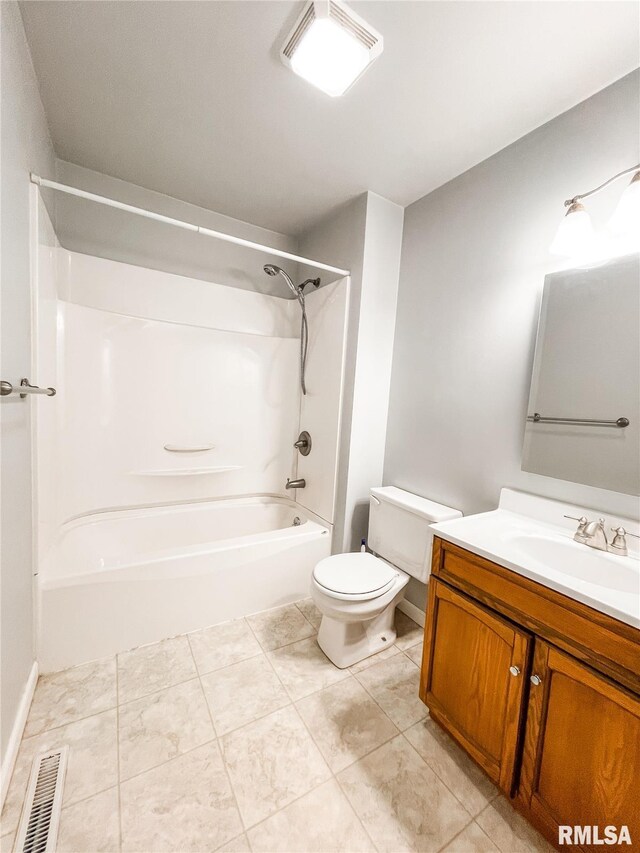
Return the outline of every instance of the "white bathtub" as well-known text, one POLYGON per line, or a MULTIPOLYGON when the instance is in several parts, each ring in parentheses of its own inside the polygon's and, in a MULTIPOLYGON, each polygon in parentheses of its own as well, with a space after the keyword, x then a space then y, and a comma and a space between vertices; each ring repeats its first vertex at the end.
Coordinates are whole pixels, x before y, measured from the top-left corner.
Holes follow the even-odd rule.
POLYGON ((243 498, 94 514, 66 523, 38 575, 38 658, 41 671, 53 671, 307 597, 314 563, 331 553, 331 532, 292 501, 271 497, 252 496, 243 498), (294 527, 296 516, 301 523, 294 527))

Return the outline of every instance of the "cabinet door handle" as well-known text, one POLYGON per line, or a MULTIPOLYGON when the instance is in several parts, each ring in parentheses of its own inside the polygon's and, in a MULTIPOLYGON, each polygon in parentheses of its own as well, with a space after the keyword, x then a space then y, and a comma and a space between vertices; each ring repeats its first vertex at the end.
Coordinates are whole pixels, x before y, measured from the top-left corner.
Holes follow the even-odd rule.
POLYGON ((513 665, 509 667, 509 671, 511 675, 515 677, 519 676, 521 671, 519 667, 513 665))
POLYGON ((531 683, 535 686, 539 686, 542 682, 542 679, 537 674, 533 674, 530 678, 531 683))

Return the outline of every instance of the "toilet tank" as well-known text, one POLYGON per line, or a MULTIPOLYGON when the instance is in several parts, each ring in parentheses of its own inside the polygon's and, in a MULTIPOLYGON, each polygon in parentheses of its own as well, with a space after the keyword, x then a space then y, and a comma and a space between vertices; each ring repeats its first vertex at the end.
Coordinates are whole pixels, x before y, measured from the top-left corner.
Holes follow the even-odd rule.
POLYGON ((373 552, 413 577, 423 582, 427 581, 431 566, 431 557, 433 534, 430 528, 430 524, 457 518, 463 514, 459 511, 392 486, 374 488, 370 489, 370 508, 368 545, 373 552))

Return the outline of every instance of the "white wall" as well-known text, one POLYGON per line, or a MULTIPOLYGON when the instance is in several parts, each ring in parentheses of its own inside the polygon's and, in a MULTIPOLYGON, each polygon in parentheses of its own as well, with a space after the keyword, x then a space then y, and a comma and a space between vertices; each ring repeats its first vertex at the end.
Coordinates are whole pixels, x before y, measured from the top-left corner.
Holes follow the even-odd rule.
POLYGON ((206 282, 138 266, 110 261, 97 257, 61 250, 57 254, 57 278, 61 298, 73 303, 125 315, 183 324, 200 326, 249 334, 282 337, 299 337, 299 313, 296 301, 206 282))
MULTIPOLYGON (((610 175, 639 162, 639 75, 636 71, 405 209, 405 221, 384 476, 384 481, 472 514, 497 506, 500 486, 509 486, 623 515, 637 514, 637 499, 520 471, 522 446, 540 298, 545 274, 559 266, 547 252, 563 210, 563 200, 598 185, 610 175)), ((604 225, 624 187, 622 182, 588 202, 594 220, 604 225)))
POLYGON ((319 260, 329 259, 351 270, 351 285, 345 366, 345 380, 336 503, 336 525, 334 537, 334 551, 356 550, 367 533, 369 488, 382 483, 385 442, 403 218, 403 208, 373 193, 367 192, 300 237, 300 251, 319 260))
MULTIPOLYGON (((335 211, 299 238, 299 251, 303 256, 330 263, 350 270, 350 284, 341 425, 338 454, 338 473, 335 502, 335 523, 333 541, 334 552, 342 552, 345 548, 345 542, 351 539, 346 520, 346 508, 351 430, 360 305, 361 299, 367 207, 367 194, 364 193, 350 203, 335 211)), ((301 268, 301 278, 316 275, 311 268, 301 268)))
POLYGON ((349 278, 342 278, 329 285, 308 293, 306 303, 309 331, 309 341, 306 371, 306 394, 300 398, 300 430, 307 430, 313 439, 311 453, 306 456, 297 453, 296 476, 306 479, 306 487, 295 491, 297 501, 329 523, 334 523, 340 418, 341 414, 346 324, 346 311, 348 300, 349 278))
MULTIPOLYGON (((58 322, 58 272, 60 248, 51 219, 36 186, 31 185, 32 207, 32 372, 42 386, 58 388, 60 372, 58 343, 62 331, 58 322)), ((59 410, 57 397, 37 397, 32 400, 33 501, 34 513, 34 575, 41 558, 56 532, 58 520, 58 471, 55 462, 58 451, 56 441, 59 410), (46 499, 40 503, 39 496, 44 495, 46 499)))
POLYGON ((253 493, 285 493, 284 484, 295 463, 294 448, 299 416, 297 302, 59 250, 58 270, 60 294, 57 311, 58 351, 57 397, 47 400, 56 411, 55 436, 39 433, 43 445, 38 473, 41 518, 58 523, 95 510, 253 493), (165 444, 190 447, 212 444, 212 449, 195 453, 175 453, 165 450, 165 444))
MULTIPOLYGON (((0 355, 2 378, 17 384, 22 376, 29 376, 31 363, 29 231, 30 219, 29 192, 29 171, 33 169, 50 173, 54 168, 54 157, 17 3, 4 1, 0 4, 2 61, 1 142, 2 226, 1 237, 1 281, 2 344, 0 355)), ((0 399, 1 451, 1 645, 2 649, 1 678, 2 687, 0 713, 1 719, 0 750, 3 794, 13 756, 8 748, 22 732, 11 733, 33 663, 31 462, 30 410, 33 402, 13 397, 0 399)))

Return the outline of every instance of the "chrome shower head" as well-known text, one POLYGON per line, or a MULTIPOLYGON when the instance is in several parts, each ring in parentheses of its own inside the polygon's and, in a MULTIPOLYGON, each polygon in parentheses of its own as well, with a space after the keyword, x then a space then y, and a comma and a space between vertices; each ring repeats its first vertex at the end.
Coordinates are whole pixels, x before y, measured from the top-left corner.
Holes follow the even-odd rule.
POLYGON ((299 300, 303 297, 291 279, 285 271, 276 265, 268 264, 263 267, 264 272, 268 275, 273 277, 279 274, 284 278, 289 288, 295 297, 299 300))
POLYGON ((308 344, 308 323, 305 305, 304 286, 312 282, 317 287, 320 283, 320 279, 312 280, 308 280, 303 284, 297 288, 287 273, 278 266, 271 264, 267 264, 262 268, 266 274, 273 277, 279 274, 283 277, 293 295, 297 300, 301 309, 302 317, 301 326, 300 349, 300 375, 301 389, 304 396, 307 393, 305 381, 305 372, 308 344))

